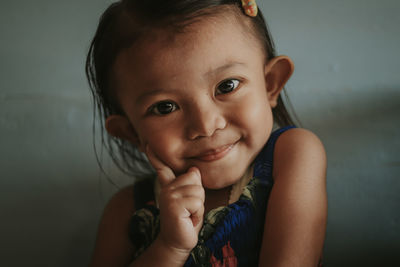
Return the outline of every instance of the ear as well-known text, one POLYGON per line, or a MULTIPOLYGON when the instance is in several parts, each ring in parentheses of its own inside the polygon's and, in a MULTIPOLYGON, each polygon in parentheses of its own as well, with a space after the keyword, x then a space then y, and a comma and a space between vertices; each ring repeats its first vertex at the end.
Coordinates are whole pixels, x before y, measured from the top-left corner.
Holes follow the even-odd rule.
POLYGON ((277 56, 268 61, 268 62, 265 66, 265 74, 267 95, 269 100, 270 105, 272 108, 276 107, 279 95, 287 81, 288 81, 294 70, 294 66, 293 62, 289 57, 285 56, 277 56))
POLYGON ((106 119, 105 123, 105 127, 108 133, 113 136, 117 138, 120 138, 126 140, 130 142, 139 148, 140 148, 140 141, 136 132, 132 126, 130 122, 126 117, 119 115, 111 115, 106 119))

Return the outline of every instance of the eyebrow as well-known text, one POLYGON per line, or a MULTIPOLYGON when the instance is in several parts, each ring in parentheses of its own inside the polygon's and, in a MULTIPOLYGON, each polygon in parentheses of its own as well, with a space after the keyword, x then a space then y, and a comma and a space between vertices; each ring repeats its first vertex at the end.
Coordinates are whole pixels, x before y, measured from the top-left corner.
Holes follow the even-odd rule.
POLYGON ((141 103, 145 98, 150 97, 154 95, 157 95, 163 92, 164 92, 166 91, 160 88, 156 88, 158 89, 154 89, 144 93, 138 96, 137 101, 136 99, 136 103, 141 103))
POLYGON ((238 66, 243 66, 247 65, 245 63, 237 62, 229 62, 225 64, 216 68, 206 72, 204 75, 205 76, 211 76, 216 74, 238 66))

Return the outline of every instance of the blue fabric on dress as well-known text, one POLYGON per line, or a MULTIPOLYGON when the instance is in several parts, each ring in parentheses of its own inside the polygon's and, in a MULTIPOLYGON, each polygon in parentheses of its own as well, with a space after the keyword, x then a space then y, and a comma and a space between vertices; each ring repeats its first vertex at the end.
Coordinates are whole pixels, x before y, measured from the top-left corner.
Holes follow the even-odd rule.
MULTIPOLYGON (((221 266, 229 267, 238 266, 258 266, 259 252, 261 245, 263 234, 264 223, 268 200, 273 184, 272 172, 274 149, 276 141, 282 133, 294 127, 295 126, 289 126, 277 130, 272 133, 266 145, 256 158, 254 164, 254 177, 245 188, 238 201, 227 206, 212 210, 205 216, 202 228, 199 233, 199 238, 198 243, 185 263, 184 267, 197 266, 208 266, 212 267, 221 266)), ((132 224, 136 229, 132 229, 133 233, 132 237, 133 241, 137 240, 155 240, 159 229, 159 218, 143 218, 143 216, 150 216, 158 217, 158 212, 151 208, 145 208, 136 212, 132 219, 132 224), (142 226, 138 225, 137 221, 144 222, 142 226), (140 234, 146 234, 146 238, 140 237, 140 234), (149 210, 153 210, 152 215, 150 215, 149 210)), ((152 242, 146 244, 133 244, 138 248, 136 256, 143 252, 152 242)))

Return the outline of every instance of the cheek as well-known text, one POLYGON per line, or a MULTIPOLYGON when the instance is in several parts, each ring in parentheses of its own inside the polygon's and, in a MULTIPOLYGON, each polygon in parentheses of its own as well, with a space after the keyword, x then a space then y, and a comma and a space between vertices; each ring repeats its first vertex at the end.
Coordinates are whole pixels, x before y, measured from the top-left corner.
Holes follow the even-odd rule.
POLYGON ((175 127, 172 125, 156 123, 157 124, 151 123, 143 125, 142 126, 143 131, 139 131, 139 135, 141 140, 141 144, 145 147, 148 143, 150 149, 165 163, 170 167, 174 169, 179 167, 179 163, 178 160, 182 152, 182 135, 180 127, 175 127))
POLYGON ((252 139, 263 139, 268 136, 273 124, 272 114, 267 98, 265 94, 260 93, 258 94, 253 94, 243 100, 240 106, 234 116, 238 118, 238 122, 242 128, 247 130, 247 134, 252 137, 249 141, 255 142, 257 141, 252 139))

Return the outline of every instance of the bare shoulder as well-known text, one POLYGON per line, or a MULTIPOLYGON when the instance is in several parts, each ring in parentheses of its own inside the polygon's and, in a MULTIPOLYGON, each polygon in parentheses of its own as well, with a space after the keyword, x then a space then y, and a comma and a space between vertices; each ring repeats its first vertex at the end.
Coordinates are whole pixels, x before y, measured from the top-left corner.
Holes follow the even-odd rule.
POLYGON ((289 174, 289 172, 299 174, 293 177, 298 177, 304 175, 311 177, 321 178, 325 179, 326 165, 326 155, 324 147, 321 141, 315 134, 308 130, 300 128, 294 128, 283 133, 278 139, 275 147, 274 156, 274 176, 278 178, 283 173, 289 174))
POLYGON ((134 186, 130 184, 130 186, 125 187, 120 190, 115 194, 112 197, 108 203, 106 207, 105 212, 108 211, 115 212, 128 210, 129 211, 133 211, 134 205, 134 198, 133 194, 134 190, 134 186))
POLYGON ((295 128, 282 133, 276 143, 274 152, 273 171, 274 185, 270 194, 265 222, 262 246, 260 256, 260 266, 317 266, 321 255, 325 236, 327 213, 326 180, 326 157, 323 145, 316 135, 307 130, 295 128))
POLYGON ((291 153, 305 153, 314 154, 316 153, 325 154, 324 148, 322 143, 318 137, 315 134, 308 130, 300 128, 295 128, 285 132, 278 138, 276 146, 276 150, 279 154, 282 150, 286 150, 291 153))
POLYGON ((133 252, 133 248, 129 239, 129 225, 130 219, 134 211, 134 207, 133 186, 128 186, 117 192, 110 200, 106 206, 99 224, 95 247, 92 259, 91 266, 127 266, 131 258, 133 252))

